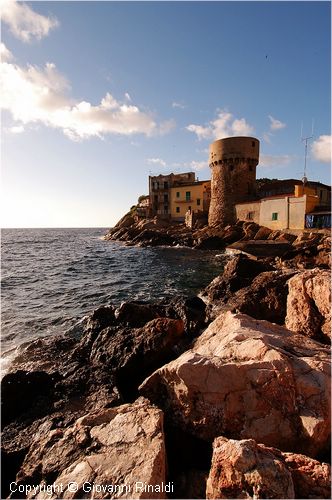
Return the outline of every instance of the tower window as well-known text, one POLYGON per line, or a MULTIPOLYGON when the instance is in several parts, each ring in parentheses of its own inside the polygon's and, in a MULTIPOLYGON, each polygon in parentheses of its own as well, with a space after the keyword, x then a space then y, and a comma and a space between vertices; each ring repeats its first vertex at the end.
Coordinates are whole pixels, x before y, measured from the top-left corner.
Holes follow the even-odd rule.
POLYGON ((234 165, 230 165, 229 168, 230 171, 233 171, 234 169, 234 165))
POLYGON ((255 143, 256 142, 252 141, 252 147, 255 147, 255 143))
POLYGON ((253 169, 252 165, 249 165, 249 171, 253 171, 253 169))
POLYGON ((176 213, 180 213, 180 207, 176 207, 176 213))

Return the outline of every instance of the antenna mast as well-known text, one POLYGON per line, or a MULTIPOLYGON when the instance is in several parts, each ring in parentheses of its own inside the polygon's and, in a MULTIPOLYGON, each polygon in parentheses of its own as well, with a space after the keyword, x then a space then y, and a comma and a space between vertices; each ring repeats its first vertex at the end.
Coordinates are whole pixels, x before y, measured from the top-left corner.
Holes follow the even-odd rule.
POLYGON ((313 133, 314 127, 314 120, 312 120, 312 125, 311 136, 304 137, 302 136, 303 128, 303 123, 301 126, 301 142, 305 144, 305 148, 304 165, 304 169, 302 181, 303 182, 303 186, 305 185, 308 179, 307 178, 307 166, 308 146, 308 142, 313 139, 314 135, 313 133))

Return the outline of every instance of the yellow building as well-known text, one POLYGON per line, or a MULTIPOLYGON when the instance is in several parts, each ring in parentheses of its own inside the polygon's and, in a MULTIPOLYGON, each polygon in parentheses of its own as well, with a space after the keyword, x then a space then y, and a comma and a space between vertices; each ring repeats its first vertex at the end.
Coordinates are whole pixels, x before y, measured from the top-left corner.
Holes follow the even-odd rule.
POLYGON ((313 188, 306 187, 302 185, 295 185, 293 193, 281 195, 269 196, 257 201, 240 203, 236 204, 236 210, 237 218, 241 220, 253 221, 261 225, 275 230, 294 229, 301 229, 305 228, 305 218, 306 214, 311 213, 320 201, 313 188))
POLYGON ((184 221, 186 212, 190 211, 193 213, 204 212, 208 213, 211 195, 211 181, 197 181, 193 183, 188 183, 171 187, 169 191, 170 193, 170 199, 171 219, 179 221, 184 221))

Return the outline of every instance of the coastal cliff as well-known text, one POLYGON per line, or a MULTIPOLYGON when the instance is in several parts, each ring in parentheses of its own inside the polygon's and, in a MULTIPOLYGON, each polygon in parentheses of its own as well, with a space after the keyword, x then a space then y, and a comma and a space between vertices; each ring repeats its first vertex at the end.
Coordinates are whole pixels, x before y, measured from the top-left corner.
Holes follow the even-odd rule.
POLYGON ((155 302, 126 302, 117 307, 112 304, 98 308, 81 322, 80 331, 55 338, 39 339, 27 345, 2 381, 2 498, 124 498, 330 498, 330 375, 330 238, 324 233, 302 233, 296 236, 269 230, 252 223, 240 223, 224 228, 203 228, 192 231, 181 225, 170 225, 154 220, 137 223, 128 214, 105 238, 140 245, 184 245, 199 248, 223 249, 237 242, 272 241, 286 243, 279 255, 251 257, 243 252, 230 258, 223 272, 196 296, 165 299, 155 302), (76 484, 76 491, 67 489, 69 484, 76 484))

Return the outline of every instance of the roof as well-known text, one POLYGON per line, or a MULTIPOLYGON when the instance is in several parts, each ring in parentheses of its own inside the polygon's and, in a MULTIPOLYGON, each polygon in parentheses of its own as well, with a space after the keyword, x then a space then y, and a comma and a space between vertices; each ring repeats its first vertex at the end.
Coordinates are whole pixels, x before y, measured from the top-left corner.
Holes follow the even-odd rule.
MULTIPOLYGON (((302 184, 302 180, 294 179, 286 179, 282 180, 275 181, 269 182, 267 182, 260 187, 258 191, 260 191, 259 192, 268 190, 269 191, 277 190, 277 189, 289 187, 302 184)), ((311 187, 331 189, 331 186, 321 183, 317 181, 307 181, 306 186, 311 187)))
POLYGON ((212 181, 208 180, 204 180, 202 181, 182 182, 178 184, 176 180, 171 188, 171 189, 173 188, 186 187, 199 185, 207 183, 211 184, 209 183, 212 181))
POLYGON ((306 215, 331 215, 331 210, 329 211, 322 211, 314 212, 306 213, 306 215))

